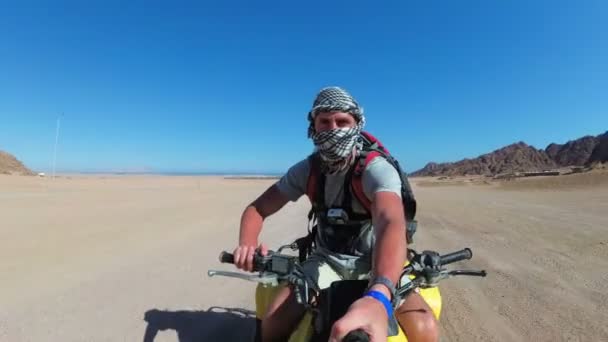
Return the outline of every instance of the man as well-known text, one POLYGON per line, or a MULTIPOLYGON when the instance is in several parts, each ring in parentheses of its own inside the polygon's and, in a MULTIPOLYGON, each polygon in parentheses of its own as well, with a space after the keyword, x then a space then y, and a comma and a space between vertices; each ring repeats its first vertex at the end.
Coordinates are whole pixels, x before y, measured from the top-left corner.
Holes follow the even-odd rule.
MULTIPOLYGON (((361 219, 355 227, 351 226, 345 229, 332 222, 322 213, 315 240, 316 248, 303 264, 304 271, 323 289, 328 287, 333 281, 341 279, 370 279, 370 286, 364 296, 353 303, 344 317, 337 321, 332 328, 330 341, 340 341, 349 332, 356 329, 362 329, 370 335, 373 341, 385 341, 387 337, 388 315, 392 313, 392 307, 387 306, 406 259, 406 243, 404 210, 401 198, 401 180, 396 169, 384 158, 376 157, 364 168, 362 176, 363 190, 371 205, 371 219, 361 219), (348 231, 349 238, 343 239, 344 231, 348 231)), ((324 201, 322 208, 340 208, 346 206, 358 217, 367 212, 354 196, 345 197, 350 191, 344 180, 354 166, 362 147, 359 139, 365 120, 362 109, 349 93, 338 87, 327 87, 319 92, 308 115, 309 122, 308 135, 315 145, 317 162, 307 158, 292 166, 285 175, 245 209, 241 219, 239 246, 234 250, 235 265, 241 269, 251 271, 254 252, 259 247, 264 255, 268 249, 262 244, 258 245, 258 239, 264 219, 278 211, 289 201, 296 201, 306 193, 308 177, 311 167, 319 167, 324 177, 324 201)), ((286 286, 276 297, 262 321, 262 341, 277 341, 286 340, 304 314, 304 308, 296 302, 292 289, 286 286)), ((419 294, 413 293, 394 312, 410 341, 437 341, 438 331, 436 321, 431 310, 419 294)))

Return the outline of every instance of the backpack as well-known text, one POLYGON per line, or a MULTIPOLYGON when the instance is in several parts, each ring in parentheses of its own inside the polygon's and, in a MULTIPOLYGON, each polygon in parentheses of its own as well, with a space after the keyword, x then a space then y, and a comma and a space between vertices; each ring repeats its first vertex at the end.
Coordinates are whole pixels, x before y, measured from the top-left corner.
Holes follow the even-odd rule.
MULTIPOLYGON (((379 157, 385 158, 397 171, 401 180, 401 196, 406 222, 406 236, 408 244, 413 243, 413 236, 417 228, 417 223, 415 219, 417 204, 406 174, 402 169, 397 161, 377 138, 367 132, 363 131, 360 136, 363 147, 354 165, 347 173, 345 178, 343 206, 352 220, 360 220, 371 219, 371 203, 364 193, 363 188, 362 176, 365 169, 374 158, 379 157), (367 214, 353 214, 351 206, 352 194, 361 203, 367 214)), ((300 259, 304 260, 310 252, 316 233, 316 226, 313 221, 319 218, 319 214, 326 211, 324 197, 325 176, 321 172, 319 156, 314 152, 309 158, 311 165, 307 183, 306 194, 311 203, 311 209, 308 215, 309 223, 313 225, 309 232, 308 236, 295 240, 300 248, 300 259)))

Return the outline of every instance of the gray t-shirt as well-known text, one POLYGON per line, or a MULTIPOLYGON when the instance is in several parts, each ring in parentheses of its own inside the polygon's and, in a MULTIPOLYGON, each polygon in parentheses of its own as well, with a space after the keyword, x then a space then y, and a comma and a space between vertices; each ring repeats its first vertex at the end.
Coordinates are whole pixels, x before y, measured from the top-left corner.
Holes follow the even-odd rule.
MULTIPOLYGON (((362 182, 364 194, 372 202, 375 193, 386 191, 393 192, 401 197, 401 179, 396 169, 385 159, 381 157, 375 157, 366 167, 362 175, 362 182)), ((292 166, 288 171, 276 184, 279 190, 291 201, 297 201, 301 196, 306 194, 307 184, 311 161, 307 158, 292 166)), ((326 176, 325 187, 325 207, 341 206, 344 195, 344 184, 346 171, 340 174, 326 176)), ((375 240, 372 226, 368 224, 354 244, 355 255, 371 258, 371 251, 375 240)), ((317 246, 322 249, 327 248, 324 232, 332 227, 319 227, 317 238, 317 246)), ((352 195, 352 210, 356 213, 365 213, 364 206, 352 195)))

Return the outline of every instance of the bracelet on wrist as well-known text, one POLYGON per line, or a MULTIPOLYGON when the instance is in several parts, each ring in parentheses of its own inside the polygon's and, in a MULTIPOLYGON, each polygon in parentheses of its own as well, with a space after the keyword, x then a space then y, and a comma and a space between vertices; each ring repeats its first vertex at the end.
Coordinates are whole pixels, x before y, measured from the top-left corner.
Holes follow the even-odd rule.
POLYGON ((368 296, 373 298, 377 300, 383 304, 387 313, 388 317, 391 317, 393 314, 393 307, 391 302, 382 292, 374 290, 368 290, 364 295, 364 297, 368 296))

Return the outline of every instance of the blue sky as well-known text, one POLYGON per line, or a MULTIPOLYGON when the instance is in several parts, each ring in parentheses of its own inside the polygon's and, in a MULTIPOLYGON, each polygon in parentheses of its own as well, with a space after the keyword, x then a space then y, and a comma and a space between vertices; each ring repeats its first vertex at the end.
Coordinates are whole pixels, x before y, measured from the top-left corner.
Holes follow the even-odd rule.
POLYGON ((30 167, 42 171, 50 170, 57 117, 63 112, 56 168, 66 171, 134 171, 281 172, 313 150, 306 136, 306 114, 317 91, 327 85, 341 85, 351 92, 365 108, 369 131, 378 136, 411 172, 431 161, 452 161, 475 156, 520 140, 543 149, 549 142, 563 142, 589 134, 595 135, 608 130, 608 1, 406 1, 349 1, 290 1, 136 2, 86 1, 11 2, 0 4, 0 147, 13 154, 30 167))

